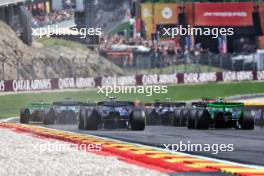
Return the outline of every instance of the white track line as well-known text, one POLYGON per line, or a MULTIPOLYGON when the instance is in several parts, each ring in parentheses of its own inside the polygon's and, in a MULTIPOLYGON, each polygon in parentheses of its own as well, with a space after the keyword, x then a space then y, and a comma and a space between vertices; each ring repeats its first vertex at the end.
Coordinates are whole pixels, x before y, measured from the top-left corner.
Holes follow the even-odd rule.
POLYGON ((13 120, 20 118, 18 117, 12 117, 8 118, 0 119, 0 122, 9 122, 13 120))

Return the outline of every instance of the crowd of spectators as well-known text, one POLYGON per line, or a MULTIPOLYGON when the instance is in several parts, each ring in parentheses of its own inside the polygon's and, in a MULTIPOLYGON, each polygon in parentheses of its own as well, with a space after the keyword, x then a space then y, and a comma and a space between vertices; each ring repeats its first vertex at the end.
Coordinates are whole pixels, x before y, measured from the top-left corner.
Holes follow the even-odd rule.
POLYGON ((32 20, 32 26, 35 28, 44 26, 49 25, 55 24, 63 21, 72 19, 74 15, 72 7, 71 0, 62 0, 62 5, 61 10, 52 10, 51 12, 47 12, 45 8, 37 8, 36 10, 37 5, 33 6, 36 8, 31 10, 32 12, 33 19, 32 20))
POLYGON ((111 37, 105 37, 101 38, 100 45, 100 53, 104 54, 110 51, 130 51, 134 53, 144 53, 148 54, 151 58, 151 67, 162 67, 180 63, 187 62, 191 62, 192 56, 196 56, 200 54, 202 50, 201 46, 199 44, 192 48, 188 48, 187 46, 182 46, 179 41, 166 42, 155 40, 148 40, 138 36, 130 38, 127 38, 121 35, 115 35, 111 37))
POLYGON ((33 19, 32 23, 33 27, 42 27, 42 26, 54 24, 60 22, 67 20, 68 20, 72 19, 73 15, 73 12, 69 9, 64 9, 66 10, 55 11, 48 13, 40 11, 38 11, 38 13, 33 14, 33 19))

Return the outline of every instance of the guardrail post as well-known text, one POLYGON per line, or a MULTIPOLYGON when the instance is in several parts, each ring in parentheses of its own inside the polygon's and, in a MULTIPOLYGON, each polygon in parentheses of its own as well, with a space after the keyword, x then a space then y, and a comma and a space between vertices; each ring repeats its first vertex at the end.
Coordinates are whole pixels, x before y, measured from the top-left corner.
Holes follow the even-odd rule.
POLYGON ((262 109, 261 112, 260 123, 260 127, 263 128, 264 124, 264 109, 262 109))
POLYGON ((220 68, 223 69, 223 54, 220 54, 220 68))
POLYGON ((4 55, 2 54, 0 54, 0 59, 2 67, 2 80, 5 80, 5 63, 6 59, 4 55))
POLYGON ((256 71, 256 58, 254 53, 253 56, 253 60, 252 67, 253 71, 256 71))
POLYGON ((208 53, 208 72, 210 72, 212 63, 211 54, 210 50, 208 53))

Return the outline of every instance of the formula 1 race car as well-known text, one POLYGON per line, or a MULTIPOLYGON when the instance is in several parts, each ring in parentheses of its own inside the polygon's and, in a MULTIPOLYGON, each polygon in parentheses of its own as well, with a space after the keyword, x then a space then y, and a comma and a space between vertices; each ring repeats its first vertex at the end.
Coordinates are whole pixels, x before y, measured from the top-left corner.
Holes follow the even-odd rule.
POLYGON ((97 105, 93 106, 81 107, 78 118, 78 128, 81 130, 97 130, 98 128, 113 129, 122 128, 126 128, 132 130, 144 130, 145 128, 146 120, 145 113, 142 107, 136 106, 133 102, 123 101, 116 101, 112 99, 110 100, 97 103, 97 105))
MULTIPOLYGON (((251 130, 249 129, 254 129, 254 118, 251 113, 252 112, 244 109, 244 104, 242 103, 226 102, 222 99, 219 99, 213 102, 204 102, 206 101, 198 102, 194 102, 191 104, 191 108, 186 108, 187 111, 188 121, 187 125, 189 129, 208 129, 209 127, 220 128, 234 128, 238 129, 238 128, 251 130)), ((183 116, 183 111, 179 111, 179 117, 183 116)))
POLYGON ((50 110, 51 104, 47 103, 39 102, 41 103, 32 103, 23 108, 20 109, 20 123, 28 124, 30 121, 33 122, 43 122, 44 124, 48 124, 49 122, 48 118, 49 120, 52 116, 52 112, 50 110))
POLYGON ((147 117, 147 125, 170 125, 177 126, 178 123, 176 118, 175 118, 177 114, 176 115, 177 110, 179 110, 185 107, 186 103, 182 102, 172 102, 169 101, 165 102, 156 102, 153 104, 145 104, 146 111, 147 117))
POLYGON ((51 103, 53 104, 43 103, 36 103, 30 104, 25 108, 21 108, 20 113, 20 121, 21 123, 38 122, 48 125, 49 124, 73 124, 77 123, 77 116, 79 112, 81 106, 86 106, 90 105, 90 103, 86 103, 73 101, 65 100, 67 101, 60 101, 51 103))
POLYGON ((79 111, 82 106, 90 106, 96 104, 94 103, 88 103, 73 101, 59 101, 57 102, 53 102, 52 106, 50 109, 50 113, 51 115, 47 117, 49 122, 49 124, 76 124, 77 122, 77 118, 79 111))

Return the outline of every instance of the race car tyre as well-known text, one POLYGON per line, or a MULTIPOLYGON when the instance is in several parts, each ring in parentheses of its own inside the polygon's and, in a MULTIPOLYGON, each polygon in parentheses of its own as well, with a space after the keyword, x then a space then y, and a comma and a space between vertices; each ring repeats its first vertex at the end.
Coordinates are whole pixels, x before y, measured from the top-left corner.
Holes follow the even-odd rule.
POLYGON ((80 130, 84 130, 84 119, 86 115, 86 113, 85 109, 80 109, 78 116, 78 120, 77 125, 78 123, 78 129, 80 130))
POLYGON ((55 122, 55 118, 56 118, 54 109, 52 108, 51 108, 44 117, 43 122, 43 124, 48 125, 56 123, 55 122))
POLYGON ((244 110, 243 115, 240 122, 241 128, 242 129, 248 130, 252 130, 254 129, 254 125, 255 123, 254 118, 251 113, 251 111, 245 111, 244 110))
POLYGON ((188 126, 187 125, 187 121, 189 117, 189 110, 187 109, 183 109, 182 112, 181 126, 184 127, 188 126))
POLYGON ((208 129, 209 127, 210 121, 209 117, 210 118, 209 112, 207 110, 203 109, 199 109, 198 111, 197 109, 197 115, 195 121, 195 128, 198 129, 208 129))
POLYGON ((42 114, 41 110, 36 110, 32 112, 31 117, 33 118, 31 118, 33 122, 42 122, 43 116, 43 112, 42 114))
POLYGON ((87 109, 86 111, 86 115, 84 119, 84 129, 87 130, 97 130, 99 125, 99 120, 100 116, 98 112, 94 109, 87 109))
POLYGON ((173 126, 178 127, 182 126, 181 125, 182 114, 182 110, 181 109, 177 109, 176 111, 175 109, 175 113, 173 121, 173 126))
POLYGON ((29 122, 30 116, 30 112, 28 108, 21 108, 20 111, 20 123, 24 124, 28 124, 29 122))
POLYGON ((194 129, 195 127, 195 123, 197 114, 197 110, 196 109, 192 109, 191 108, 190 113, 188 120, 188 125, 186 126, 190 129, 194 129))
POLYGON ((140 109, 134 109, 131 115, 130 123, 131 127, 131 130, 138 131, 143 131, 145 129, 146 123, 146 116, 144 110, 140 109))
POLYGON ((147 125, 160 125, 161 124, 161 120, 159 116, 154 109, 149 113, 147 113, 147 118, 146 122, 147 120, 147 125))

